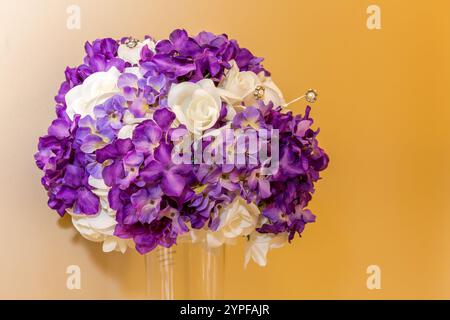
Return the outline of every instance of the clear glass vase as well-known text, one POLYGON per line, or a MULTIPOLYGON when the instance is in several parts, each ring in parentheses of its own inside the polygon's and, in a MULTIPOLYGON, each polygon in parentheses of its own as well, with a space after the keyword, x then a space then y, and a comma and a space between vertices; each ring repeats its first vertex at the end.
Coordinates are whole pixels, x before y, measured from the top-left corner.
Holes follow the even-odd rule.
POLYGON ((174 299, 197 299, 214 300, 223 298, 224 274, 224 266, 225 262, 224 257, 224 246, 217 248, 207 248, 204 243, 181 243, 170 248, 159 247, 154 250, 145 256, 146 261, 147 295, 149 299, 171 300, 174 299))

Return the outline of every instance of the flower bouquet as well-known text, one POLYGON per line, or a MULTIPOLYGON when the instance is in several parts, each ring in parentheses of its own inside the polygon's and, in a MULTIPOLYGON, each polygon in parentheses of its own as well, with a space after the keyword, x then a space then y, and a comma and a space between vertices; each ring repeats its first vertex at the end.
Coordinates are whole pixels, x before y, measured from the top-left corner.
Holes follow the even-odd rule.
MULTIPOLYGON (((167 39, 156 41, 150 36, 141 41, 129 37, 119 40, 101 39, 85 45, 86 55, 82 65, 65 70, 65 78, 56 97, 56 118, 51 124, 46 135, 40 138, 35 158, 37 165, 44 173, 42 183, 48 194, 48 205, 62 216, 69 214, 75 227, 85 239, 103 243, 103 251, 125 251, 131 246, 143 255, 158 247, 169 248, 181 240, 204 243, 212 249, 242 238, 246 243, 245 263, 251 260, 265 266, 268 249, 281 246, 303 232, 306 224, 315 221, 315 216, 307 208, 320 172, 326 168, 329 160, 327 154, 318 145, 317 137, 319 130, 313 130, 309 105, 303 115, 295 115, 285 109, 287 105, 280 90, 275 84, 259 58, 226 36, 204 32, 192 37, 184 30, 174 30, 167 39)), ((308 102, 315 102, 316 93, 312 89, 304 96, 308 102)))

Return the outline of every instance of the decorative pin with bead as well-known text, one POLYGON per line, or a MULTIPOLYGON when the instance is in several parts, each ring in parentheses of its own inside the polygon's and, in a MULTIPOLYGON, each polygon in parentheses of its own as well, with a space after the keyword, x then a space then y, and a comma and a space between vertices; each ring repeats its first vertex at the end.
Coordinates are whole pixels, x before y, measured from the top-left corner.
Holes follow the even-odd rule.
POLYGON ((125 45, 129 48, 131 49, 137 46, 139 42, 140 41, 132 37, 131 37, 129 38, 125 41, 125 45))
POLYGON ((263 86, 259 85, 255 88, 255 89, 253 93, 253 94, 255 98, 255 99, 259 100, 263 98, 265 93, 265 88, 263 86))
POLYGON ((305 94, 299 97, 294 99, 287 103, 282 106, 285 107, 286 107, 293 103, 294 103, 304 98, 309 103, 314 103, 317 101, 318 93, 315 89, 308 89, 305 94))
POLYGON ((306 101, 310 103, 313 103, 317 101, 317 97, 318 95, 317 91, 313 89, 309 89, 305 94, 304 96, 306 101))

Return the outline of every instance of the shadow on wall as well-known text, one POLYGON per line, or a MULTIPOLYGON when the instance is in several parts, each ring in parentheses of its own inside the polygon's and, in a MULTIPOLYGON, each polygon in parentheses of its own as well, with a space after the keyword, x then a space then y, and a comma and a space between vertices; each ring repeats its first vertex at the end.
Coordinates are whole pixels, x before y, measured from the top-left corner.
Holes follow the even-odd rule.
MULTIPOLYGON (((102 251, 102 244, 90 241, 82 237, 74 228, 71 221, 70 215, 65 215, 64 217, 57 220, 58 227, 66 230, 63 232, 71 232, 67 229, 72 229, 73 235, 71 241, 73 245, 78 246, 88 253, 89 258, 98 269, 95 273, 99 273, 104 275, 108 282, 104 284, 104 297, 107 298, 111 297, 109 290, 113 285, 120 294, 119 298, 132 298, 136 299, 145 298, 146 286, 144 257, 137 253, 133 248, 129 248, 125 254, 118 252, 112 252, 106 253, 102 251)), ((84 287, 89 291, 89 284, 84 287)))

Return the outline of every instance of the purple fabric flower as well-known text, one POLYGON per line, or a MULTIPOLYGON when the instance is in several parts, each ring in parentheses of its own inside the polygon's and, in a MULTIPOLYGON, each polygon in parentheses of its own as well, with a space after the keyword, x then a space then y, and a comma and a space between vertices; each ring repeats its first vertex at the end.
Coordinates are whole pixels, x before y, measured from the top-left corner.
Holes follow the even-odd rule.
POLYGON ((78 124, 78 128, 75 135, 74 145, 78 148, 83 152, 89 154, 102 147, 109 141, 108 137, 103 136, 98 133, 97 124, 95 120, 91 116, 87 116, 79 120, 78 124))
POLYGON ((94 113, 96 117, 96 126, 99 133, 103 136, 107 137, 111 140, 115 137, 117 132, 122 128, 123 124, 123 120, 125 109, 125 103, 126 101, 124 97, 119 95, 115 95, 104 103, 94 108, 94 113))
POLYGON ((103 170, 103 178, 106 184, 111 187, 118 187, 125 190, 138 176, 138 170, 144 159, 143 155, 135 150, 131 139, 119 139, 114 142, 97 151, 96 155, 98 163, 105 163, 105 161, 112 161, 110 165, 106 165, 103 170))
POLYGON ((187 181, 190 173, 190 167, 184 164, 178 165, 173 164, 171 156, 172 147, 165 143, 161 143, 156 149, 153 157, 145 166, 141 172, 140 175, 147 184, 160 184, 163 191, 167 196, 179 197, 182 193, 187 185, 187 181))
POLYGON ((269 177, 261 176, 260 173, 260 169, 254 169, 250 174, 250 175, 247 181, 248 185, 250 191, 255 192, 261 199, 265 199, 270 197, 271 195, 271 191, 270 182, 268 178, 269 177))
POLYGON ((54 209, 63 217, 67 209, 73 209, 74 213, 94 214, 98 213, 99 199, 90 191, 90 187, 87 183, 87 176, 84 168, 85 160, 78 150, 74 140, 74 133, 77 131, 79 118, 77 116, 72 123, 65 113, 57 111, 60 117, 53 121, 48 130, 48 135, 41 138, 38 145, 39 151, 35 156, 37 166, 44 171, 44 176, 41 181, 48 193, 49 199, 48 203, 51 208, 54 209))
POLYGON ((118 222, 115 232, 117 236, 125 238, 133 238, 136 243, 136 247, 139 252, 144 253, 158 245, 167 246, 174 244, 178 235, 188 231, 186 223, 190 218, 179 209, 195 195, 190 187, 193 182, 192 167, 184 164, 176 164, 172 162, 171 153, 173 145, 169 143, 172 130, 170 127, 175 117, 173 113, 164 108, 154 111, 153 120, 145 120, 135 128, 132 139, 118 140, 109 146, 97 151, 97 160, 102 163, 113 161, 110 165, 106 165, 103 171, 103 176, 107 184, 112 187, 109 196, 110 206, 118 212, 116 218, 118 222), (139 155, 139 161, 134 162, 133 177, 126 185, 121 182, 126 175, 127 161, 130 154, 134 158, 139 155))
POLYGON ((246 108, 245 107, 244 111, 237 113, 232 122, 232 128, 251 128, 257 130, 265 127, 264 124, 264 120, 262 116, 261 112, 257 107, 250 106, 246 108))
MULTIPOLYGON (((261 226, 258 231, 264 233, 273 233, 288 232, 291 241, 295 233, 301 234, 306 223, 314 222, 312 213, 306 209, 314 191, 314 184, 319 178, 319 172, 327 167, 329 159, 325 152, 319 147, 316 138, 319 130, 314 132, 311 128, 312 120, 309 116, 310 106, 306 110, 305 115, 293 117, 291 113, 282 113, 280 108, 274 109, 272 104, 261 108, 266 128, 279 129, 280 139, 279 153, 280 157, 279 168, 276 173, 263 179, 267 179, 270 184, 270 194, 258 190, 257 196, 253 193, 248 197, 263 207, 262 214, 268 218, 269 222, 261 226)), ((253 171, 248 180, 248 185, 250 190, 261 187, 261 176, 257 180, 253 171)))
POLYGON ((162 190, 158 186, 154 188, 145 188, 138 191, 132 195, 130 199, 136 213, 135 215, 128 215, 124 222, 128 224, 132 224, 138 222, 146 223, 149 224, 153 221, 159 217, 160 211, 161 198, 163 194, 162 190))
POLYGON ((302 205, 296 205, 295 210, 292 214, 286 214, 276 206, 270 205, 263 210, 262 214, 270 220, 273 224, 265 224, 258 230, 259 232, 278 233, 287 231, 289 234, 288 240, 291 241, 296 233, 298 233, 300 237, 303 231, 306 224, 308 223, 315 222, 315 217, 310 210, 302 208, 302 205))
POLYGON ((63 179, 63 185, 58 193, 58 197, 68 204, 74 204, 73 213, 96 214, 99 208, 99 198, 91 192, 87 182, 87 176, 83 168, 73 165, 67 165, 63 179))
POLYGON ((219 82, 223 75, 225 69, 229 69, 231 66, 229 62, 235 58, 238 65, 241 70, 258 72, 265 71, 261 64, 263 58, 257 58, 252 55, 249 50, 240 48, 236 41, 228 39, 226 35, 217 35, 207 32, 202 32, 194 37, 190 37, 185 30, 178 29, 172 32, 168 40, 159 41, 156 47, 156 53, 142 65, 145 71, 155 71, 166 76, 170 79, 197 81, 207 77, 219 82))
POLYGON ((189 212, 190 219, 192 227, 198 229, 203 227, 209 219, 208 227, 212 230, 216 230, 220 222, 218 218, 220 209, 224 207, 232 201, 238 193, 240 186, 238 179, 233 180, 229 178, 230 174, 224 167, 203 164, 195 167, 194 171, 198 186, 194 189, 196 193, 192 200, 185 205, 185 210, 189 212))
POLYGON ((116 40, 109 38, 104 38, 106 39, 95 40, 92 44, 88 42, 85 45, 85 50, 87 54, 84 60, 85 65, 91 68, 92 72, 104 71, 108 71, 112 66, 116 67, 119 71, 123 71, 125 67, 125 62, 121 59, 117 57, 117 52, 119 44, 116 40))

